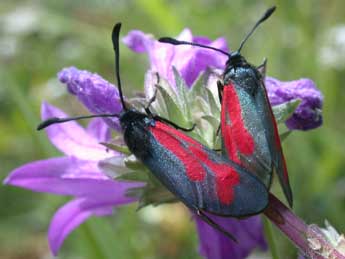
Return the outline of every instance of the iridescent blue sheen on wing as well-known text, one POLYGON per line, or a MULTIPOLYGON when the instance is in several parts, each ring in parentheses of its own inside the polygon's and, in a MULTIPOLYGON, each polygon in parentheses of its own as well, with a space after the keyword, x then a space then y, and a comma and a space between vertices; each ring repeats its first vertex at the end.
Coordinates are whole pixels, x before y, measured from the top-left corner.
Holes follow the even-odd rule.
POLYGON ((120 118, 124 131, 125 140, 132 153, 144 163, 165 187, 175 195, 188 207, 194 211, 197 209, 224 216, 232 216, 237 217, 250 215, 259 213, 267 206, 268 200, 268 193, 266 187, 262 184, 260 180, 243 168, 220 155, 179 131, 163 123, 148 118, 143 114, 137 112, 127 111, 125 117, 120 118), (225 168, 230 170, 224 171, 215 171, 215 168, 225 168), (187 171, 194 168, 202 169, 199 171, 187 171), (224 199, 224 193, 231 196, 224 199), (231 183, 226 186, 225 183, 231 183))
POLYGON ((245 167, 250 171, 254 171, 266 186, 270 185, 272 174, 274 170, 277 174, 285 195, 291 207, 293 201, 291 188, 289 182, 287 170, 275 119, 268 99, 262 76, 255 66, 250 65, 239 53, 231 57, 224 72, 223 77, 222 114, 222 132, 224 151, 230 158, 236 161, 236 156, 240 161, 241 165, 245 167), (254 142, 252 152, 242 153, 240 148, 243 144, 250 142, 254 142), (226 127, 225 124, 231 124, 231 117, 235 118, 234 125, 226 127), (238 124, 245 125, 240 127, 236 130, 238 124), (250 134, 243 134, 243 131, 248 131, 250 134), (230 143, 235 141, 235 145, 230 143), (235 128, 235 130, 230 129, 235 128))

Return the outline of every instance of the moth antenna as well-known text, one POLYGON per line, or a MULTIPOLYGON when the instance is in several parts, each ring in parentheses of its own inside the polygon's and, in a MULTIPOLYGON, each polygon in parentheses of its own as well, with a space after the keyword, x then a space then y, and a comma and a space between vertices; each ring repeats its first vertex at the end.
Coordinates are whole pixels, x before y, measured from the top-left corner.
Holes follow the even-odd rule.
POLYGON ((170 37, 162 37, 158 39, 159 42, 172 44, 173 45, 186 45, 197 46, 203 48, 210 49, 221 53, 229 57, 231 56, 230 53, 227 52, 220 49, 214 47, 201 44, 190 42, 184 41, 180 41, 170 37))
POLYGON ((119 50, 119 36, 121 27, 121 23, 118 23, 114 25, 111 37, 112 39, 113 46, 115 57, 115 73, 118 87, 120 99, 124 110, 128 110, 127 106, 125 104, 122 89, 120 75, 120 70, 119 59, 120 55, 119 50))
POLYGON ((248 39, 253 33, 260 24, 269 18, 276 9, 276 6, 272 6, 272 7, 266 10, 266 11, 261 18, 260 18, 249 32, 242 41, 238 50, 237 51, 239 54, 241 50, 245 43, 248 39))
POLYGON ((94 118, 105 117, 119 117, 119 114, 98 114, 96 115, 79 116, 73 117, 62 118, 54 117, 50 118, 42 122, 37 126, 37 130, 41 130, 48 127, 49 126, 54 124, 63 123, 71 121, 79 120, 84 119, 94 118))

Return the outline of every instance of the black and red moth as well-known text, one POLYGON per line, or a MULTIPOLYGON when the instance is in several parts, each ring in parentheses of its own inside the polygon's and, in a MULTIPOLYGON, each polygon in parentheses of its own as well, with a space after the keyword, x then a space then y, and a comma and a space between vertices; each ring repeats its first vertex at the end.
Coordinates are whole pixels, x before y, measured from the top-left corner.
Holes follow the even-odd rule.
POLYGON ((262 17, 257 22, 241 43, 238 50, 230 54, 219 49, 195 43, 180 41, 167 37, 163 37, 158 41, 178 45, 186 44, 214 50, 226 55, 229 57, 224 71, 221 78, 218 82, 218 90, 221 103, 221 129, 223 148, 223 153, 233 161, 240 164, 258 176, 267 188, 270 188, 273 171, 277 173, 280 182, 284 193, 290 206, 293 204, 292 192, 290 186, 286 164, 282 149, 276 122, 269 101, 264 83, 264 74, 258 70, 265 71, 266 62, 262 65, 258 67, 249 64, 240 52, 246 41, 259 25, 269 17, 274 12, 275 6, 268 9, 262 17))
MULTIPOLYGON (((222 156, 181 132, 181 130, 192 130, 181 128, 175 124, 150 112, 149 106, 145 108, 146 113, 127 108, 123 97, 119 72, 119 35, 121 26, 119 22, 113 29, 112 38, 115 52, 116 74, 123 111, 119 114, 107 114, 84 116, 72 118, 51 118, 41 123, 37 129, 44 128, 52 124, 66 122, 70 120, 97 117, 118 117, 122 128, 125 142, 130 150, 155 176, 161 183, 190 209, 208 223, 229 237, 235 239, 208 217, 205 212, 223 216, 241 217, 259 213, 266 208, 268 201, 268 192, 266 186, 254 175, 236 163, 222 156)), ((154 99, 149 102, 150 105, 154 99)))

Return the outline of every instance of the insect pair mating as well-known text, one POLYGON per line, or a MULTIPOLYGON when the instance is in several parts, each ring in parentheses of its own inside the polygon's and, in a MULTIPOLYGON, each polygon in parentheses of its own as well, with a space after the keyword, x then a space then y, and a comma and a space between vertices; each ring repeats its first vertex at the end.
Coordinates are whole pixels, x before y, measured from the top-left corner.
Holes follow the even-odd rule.
POLYGON ((194 43, 178 41, 171 38, 161 38, 159 41, 176 45, 186 44, 215 50, 229 56, 222 80, 218 82, 218 90, 221 103, 221 133, 223 144, 222 155, 198 142, 182 132, 193 130, 183 128, 163 118, 153 114, 150 110, 150 106, 154 98, 149 101, 144 113, 137 110, 128 108, 124 100, 121 85, 119 63, 119 36, 121 24, 116 24, 113 29, 112 38, 115 54, 115 70, 120 99, 124 110, 119 114, 104 114, 84 116, 69 118, 51 118, 41 123, 37 129, 42 129, 56 123, 60 123, 80 119, 98 117, 118 117, 121 125, 125 142, 130 150, 156 177, 162 184, 190 209, 206 222, 235 241, 235 238, 210 218, 207 213, 223 216, 242 217, 257 214, 264 210, 268 204, 268 192, 271 182, 273 171, 277 172, 288 202, 292 207, 292 196, 287 174, 285 162, 276 125, 263 81, 263 76, 259 70, 265 68, 265 64, 258 68, 251 65, 241 56, 240 52, 244 44, 260 23, 267 19, 274 11, 274 7, 267 10, 242 42, 238 51, 230 54, 218 49, 194 43))

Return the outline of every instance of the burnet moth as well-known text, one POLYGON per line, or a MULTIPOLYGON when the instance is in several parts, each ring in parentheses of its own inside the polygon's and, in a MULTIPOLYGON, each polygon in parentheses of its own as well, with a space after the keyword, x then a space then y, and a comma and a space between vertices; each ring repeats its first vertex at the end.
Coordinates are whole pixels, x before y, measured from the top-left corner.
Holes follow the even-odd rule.
POLYGON ((245 167, 250 171, 255 173, 268 188, 270 187, 273 172, 277 173, 281 186, 289 204, 292 208, 293 200, 286 164, 282 149, 276 122, 269 101, 264 83, 264 73, 266 69, 266 61, 258 67, 250 64, 246 60, 240 53, 245 43, 259 25, 264 21, 270 17, 275 10, 275 7, 270 7, 256 23, 251 30, 242 41, 238 50, 230 54, 220 49, 215 48, 196 43, 181 41, 168 37, 159 38, 160 42, 176 45, 191 45, 214 50, 228 56, 225 69, 220 80, 218 82, 218 90, 221 103, 221 130, 223 146, 223 153, 231 159, 245 167))
POLYGON ((205 212, 223 216, 241 217, 259 213, 265 209, 268 204, 268 192, 266 186, 254 175, 236 163, 222 156, 193 139, 182 132, 193 130, 182 128, 172 122, 151 113, 150 105, 154 100, 154 96, 149 102, 144 113, 128 107, 123 98, 119 68, 119 36, 121 24, 117 23, 113 28, 112 39, 115 52, 115 69, 121 103, 124 110, 119 114, 104 114, 84 116, 69 118, 51 118, 39 124, 38 129, 42 129, 56 123, 61 123, 74 120, 97 117, 118 117, 121 125, 125 142, 130 150, 155 176, 162 184, 190 209, 206 222, 233 240, 236 240, 233 236, 212 220, 205 212))

